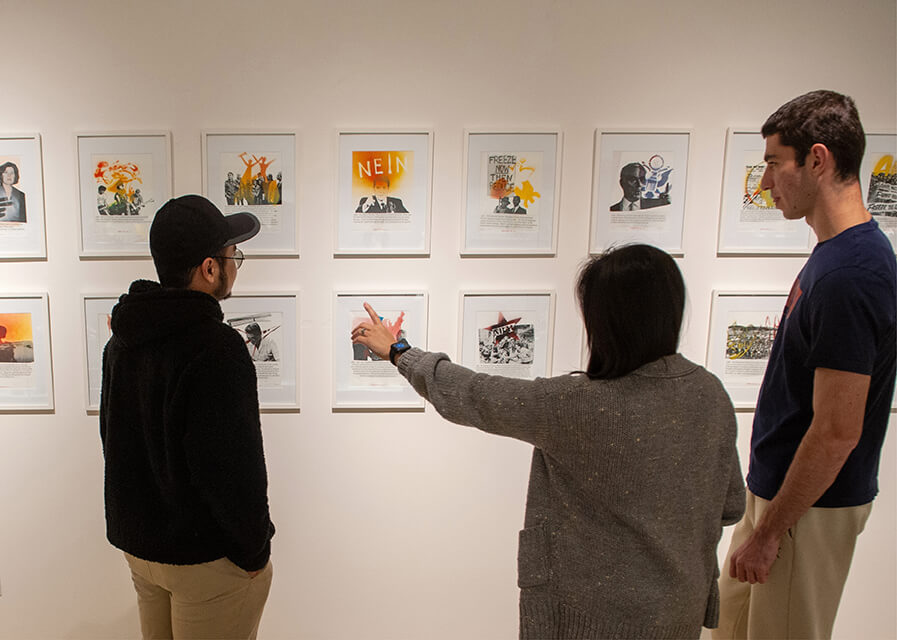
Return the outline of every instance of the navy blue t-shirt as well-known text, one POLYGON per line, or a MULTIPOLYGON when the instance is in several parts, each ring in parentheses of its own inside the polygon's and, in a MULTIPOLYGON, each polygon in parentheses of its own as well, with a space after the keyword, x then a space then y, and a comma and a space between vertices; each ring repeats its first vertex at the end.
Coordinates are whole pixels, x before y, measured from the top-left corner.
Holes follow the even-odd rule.
POLYGON ((798 447, 813 418, 813 384, 816 367, 870 375, 871 382, 866 404, 862 436, 833 483, 814 505, 818 507, 846 507, 869 503, 878 492, 878 473, 880 454, 889 418, 895 380, 897 305, 897 265, 892 247, 874 219, 850 228, 828 240, 818 243, 797 278, 787 299, 761 388, 753 425, 748 487, 755 495, 770 500, 777 494, 798 447))

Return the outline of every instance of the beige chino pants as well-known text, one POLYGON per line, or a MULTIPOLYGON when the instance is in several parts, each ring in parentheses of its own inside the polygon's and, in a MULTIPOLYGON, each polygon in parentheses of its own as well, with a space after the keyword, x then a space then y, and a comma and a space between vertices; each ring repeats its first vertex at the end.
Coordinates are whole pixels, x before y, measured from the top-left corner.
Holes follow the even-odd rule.
POLYGON ((144 640, 179 639, 255 639, 263 610, 272 581, 273 571, 271 562, 253 578, 226 558, 195 565, 170 565, 143 560, 125 553, 137 594, 141 629, 144 640))
POLYGON ((855 507, 837 508, 811 508, 782 538, 778 555, 764 584, 743 583, 729 576, 730 556, 747 540, 769 503, 748 491, 745 515, 736 526, 719 581, 720 593, 720 626, 712 631, 713 640, 746 639, 757 640, 808 639, 819 640, 831 637, 837 610, 853 556, 857 536, 862 532, 871 510, 871 503, 855 507))

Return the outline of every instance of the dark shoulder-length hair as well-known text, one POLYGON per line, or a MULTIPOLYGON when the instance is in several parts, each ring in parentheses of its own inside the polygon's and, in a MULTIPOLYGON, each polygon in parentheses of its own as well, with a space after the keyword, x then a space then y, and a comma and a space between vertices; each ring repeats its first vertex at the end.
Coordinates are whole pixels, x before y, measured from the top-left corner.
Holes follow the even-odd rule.
POLYGON ((676 353, 685 303, 685 288, 680 270, 671 256, 658 248, 641 243, 614 248, 589 260, 580 270, 577 283, 577 294, 588 339, 589 359, 586 374, 591 378, 617 378, 661 357, 676 353))
POLYGON ((14 171, 15 175, 13 184, 17 184, 19 181, 19 170, 16 164, 10 161, 0 164, 0 174, 2 174, 8 167, 12 167, 14 171))

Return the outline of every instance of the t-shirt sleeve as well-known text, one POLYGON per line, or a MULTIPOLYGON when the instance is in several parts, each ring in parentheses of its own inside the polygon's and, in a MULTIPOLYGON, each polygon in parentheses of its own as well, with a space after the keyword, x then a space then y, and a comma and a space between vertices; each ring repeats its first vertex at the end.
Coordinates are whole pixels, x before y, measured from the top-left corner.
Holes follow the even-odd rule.
POLYGON ((808 316, 810 341, 808 354, 805 364, 809 369, 826 368, 868 375, 872 373, 881 340, 887 326, 894 322, 895 306, 892 289, 887 286, 884 277, 856 267, 849 267, 834 270, 816 282, 809 300, 809 312, 808 316))

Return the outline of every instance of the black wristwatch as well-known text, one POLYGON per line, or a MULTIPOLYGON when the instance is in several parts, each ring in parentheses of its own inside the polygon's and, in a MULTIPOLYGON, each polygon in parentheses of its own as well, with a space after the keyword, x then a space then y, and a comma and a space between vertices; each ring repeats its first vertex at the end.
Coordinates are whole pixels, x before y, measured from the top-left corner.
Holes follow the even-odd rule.
POLYGON ((389 359, 392 364, 396 366, 396 360, 399 355, 412 348, 408 341, 403 338, 392 344, 389 353, 389 359))

